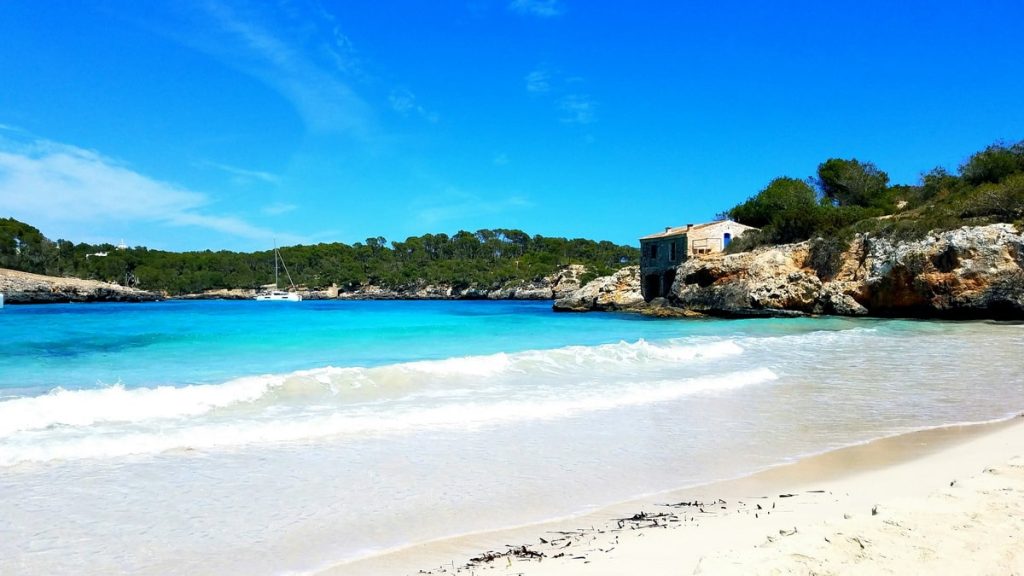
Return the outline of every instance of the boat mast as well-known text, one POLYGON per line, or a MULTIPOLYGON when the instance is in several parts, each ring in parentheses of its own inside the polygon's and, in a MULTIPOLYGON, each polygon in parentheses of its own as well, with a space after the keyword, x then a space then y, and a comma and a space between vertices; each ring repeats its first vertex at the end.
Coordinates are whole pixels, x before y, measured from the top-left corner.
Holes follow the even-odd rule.
MULTIPOLYGON (((281 264, 285 271, 289 282, 289 290, 296 290, 296 287, 293 281, 289 271, 287 265, 282 256, 281 255, 280 260, 281 264)), ((279 255, 279 250, 278 253, 279 255)))
POLYGON ((274 244, 274 249, 275 271, 275 290, 279 290, 279 283, 278 260, 278 250, 276 246, 276 238, 274 244))

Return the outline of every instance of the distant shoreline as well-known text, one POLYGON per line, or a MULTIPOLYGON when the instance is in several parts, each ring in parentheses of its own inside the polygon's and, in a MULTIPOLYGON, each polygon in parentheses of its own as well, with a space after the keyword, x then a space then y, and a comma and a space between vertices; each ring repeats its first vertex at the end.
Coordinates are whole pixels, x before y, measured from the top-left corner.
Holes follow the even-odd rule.
MULTIPOLYGON (((162 300, 251 300, 264 289, 248 288, 215 289, 200 292, 171 295, 165 292, 142 290, 100 281, 48 276, 0 268, 0 293, 5 294, 6 303, 11 305, 80 302, 148 302, 162 300)), ((579 288, 583 267, 567 267, 561 273, 530 282, 512 281, 503 285, 484 288, 473 286, 458 287, 445 284, 421 284, 391 288, 368 284, 351 290, 334 287, 323 289, 296 289, 307 300, 522 300, 551 301, 568 295, 579 288)))

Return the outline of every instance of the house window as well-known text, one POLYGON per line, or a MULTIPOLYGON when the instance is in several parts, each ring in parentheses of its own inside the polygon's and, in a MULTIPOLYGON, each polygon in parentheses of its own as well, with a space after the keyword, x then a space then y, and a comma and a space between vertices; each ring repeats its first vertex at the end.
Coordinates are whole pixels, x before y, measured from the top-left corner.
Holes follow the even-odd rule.
POLYGON ((658 248, 656 244, 651 244, 650 247, 650 258, 654 259, 657 258, 657 248, 658 248))
POLYGON ((675 242, 673 241, 670 245, 670 261, 674 262, 677 258, 677 247, 675 242))

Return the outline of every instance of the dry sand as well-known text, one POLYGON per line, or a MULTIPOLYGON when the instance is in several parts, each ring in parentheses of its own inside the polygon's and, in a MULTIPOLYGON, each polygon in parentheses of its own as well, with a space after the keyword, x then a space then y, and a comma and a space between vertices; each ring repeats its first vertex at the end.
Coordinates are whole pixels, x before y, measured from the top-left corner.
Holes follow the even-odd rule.
POLYGON ((831 452, 740 479, 641 499, 570 520, 419 545, 372 560, 337 567, 328 574, 599 575, 786 574, 1024 574, 1024 418, 995 424, 946 428, 913 433, 831 452))

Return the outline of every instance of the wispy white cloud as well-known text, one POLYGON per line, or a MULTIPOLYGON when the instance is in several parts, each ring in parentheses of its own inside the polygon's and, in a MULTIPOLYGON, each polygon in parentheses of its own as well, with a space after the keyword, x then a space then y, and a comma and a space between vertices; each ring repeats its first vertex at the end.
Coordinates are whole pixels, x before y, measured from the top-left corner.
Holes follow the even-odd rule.
POLYGON ((71 225, 78 225, 78 229, 105 230, 124 224, 134 225, 150 223, 169 226, 197 227, 240 238, 264 240, 276 236, 273 231, 256 226, 236 216, 210 213, 208 198, 204 194, 167 182, 148 177, 117 161, 78 147, 40 140, 19 144, 0 138, 0 203, 5 213, 27 221, 44 229, 65 230, 71 225))
POLYGON ((229 65, 260 80, 284 96, 294 107, 310 130, 325 133, 342 132, 365 136, 369 134, 372 121, 372 109, 352 88, 343 76, 342 71, 352 71, 358 66, 352 56, 351 41, 335 26, 329 43, 319 35, 311 42, 301 34, 261 24, 259 15, 253 12, 245 12, 222 2, 212 0, 200 5, 214 26, 183 41, 224 61, 229 65))
POLYGON ((392 91, 389 97, 389 101, 393 110, 404 116, 415 114, 432 123, 438 122, 438 115, 425 109, 417 100, 416 95, 407 89, 402 88, 392 91))
POLYGON ((242 183, 253 180, 260 181, 271 184, 280 184, 280 177, 274 174, 264 171, 246 169, 226 164, 209 161, 198 162, 199 167, 206 167, 215 169, 229 174, 235 177, 237 182, 242 183))
POLYGON ((565 123, 580 124, 590 124, 596 121, 596 111, 597 105, 589 96, 580 94, 570 94, 563 97, 559 103, 559 108, 562 113, 561 121, 565 123))
POLYGON ((560 121, 567 124, 590 124, 596 121, 598 104, 591 96, 580 92, 586 80, 579 76, 565 74, 547 64, 543 64, 525 76, 525 83, 526 91, 532 95, 549 99, 556 106, 560 116, 560 121))
POLYGON ((15 133, 26 133, 26 131, 18 127, 0 123, 0 131, 10 132, 15 133))
POLYGON ((476 217, 500 214, 532 207, 533 203, 523 195, 495 196, 484 196, 449 186, 437 194, 414 201, 412 206, 416 223, 420 226, 431 226, 454 221, 463 221, 476 217))
MULTIPOLYGON (((339 71, 346 73, 355 77, 363 77, 365 74, 358 57, 357 52, 350 38, 342 32, 339 26, 335 25, 331 32, 333 41, 331 44, 323 46, 324 51, 327 53, 339 71)), ((333 16, 327 15, 333 23, 333 16)))
POLYGON ((525 79, 526 91, 533 93, 545 93, 551 91, 551 72, 543 68, 539 68, 526 75, 525 79))
POLYGON ((520 14, 525 14, 548 18, 558 16, 564 13, 565 9, 559 0, 512 0, 508 5, 509 9, 520 14))
POLYGON ((292 235, 277 234, 268 229, 256 226, 238 218, 227 216, 219 216, 190 212, 182 212, 172 216, 168 222, 173 225, 180 226, 194 226, 208 229, 230 235, 253 240, 266 240, 269 236, 282 239, 286 236, 291 239, 292 235))
POLYGON ((509 164, 510 160, 506 153, 498 153, 494 155, 492 160, 493 164, 497 166, 504 166, 509 164))
MULTIPOLYGON (((349 36, 344 33, 335 15, 329 11, 319 2, 313 2, 312 4, 316 17, 330 28, 329 35, 329 41, 320 42, 320 50, 325 53, 338 70, 353 77, 360 78, 365 76, 359 56, 354 44, 349 36)), ((310 18, 301 18, 308 23, 310 18)))

